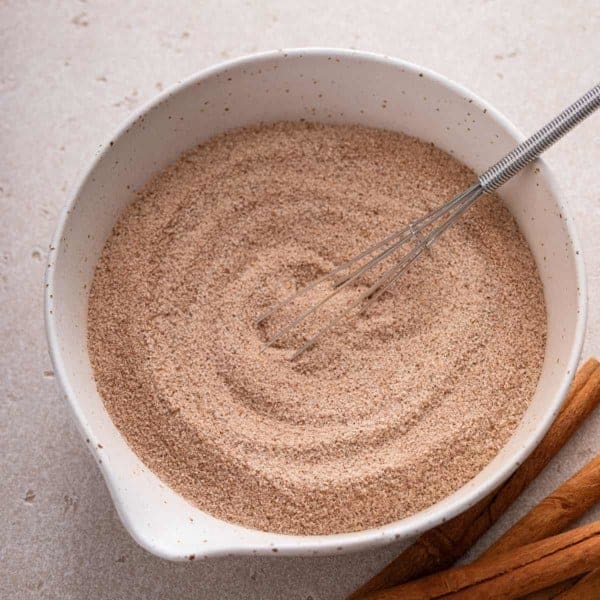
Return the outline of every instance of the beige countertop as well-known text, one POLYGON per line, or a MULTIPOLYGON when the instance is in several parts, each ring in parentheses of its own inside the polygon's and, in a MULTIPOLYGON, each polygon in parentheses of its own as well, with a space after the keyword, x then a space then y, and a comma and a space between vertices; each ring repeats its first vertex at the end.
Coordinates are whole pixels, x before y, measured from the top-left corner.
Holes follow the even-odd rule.
MULTIPOLYGON (((120 524, 101 476, 77 431, 64 401, 57 392, 43 334, 42 281, 47 246, 69 187, 97 149, 132 110, 164 88, 213 63, 242 54, 274 48, 316 45, 358 48, 393 55, 427 66, 464 84, 497 106, 525 132, 530 132, 598 81, 600 58, 600 1, 549 0, 527 4, 518 0, 362 2, 343 0, 291 2, 91 0, 44 3, 22 0, 0 2, 0 109, 0 339, 3 343, 0 370, 0 598, 130 598, 319 599, 340 598, 394 555, 397 548, 329 558, 230 558, 178 565, 155 558, 136 546, 120 524)), ((575 217, 587 263, 590 306, 584 355, 600 354, 600 115, 596 115, 546 154, 575 217)), ((488 542, 600 450, 600 414, 599 410, 482 542, 488 542)))

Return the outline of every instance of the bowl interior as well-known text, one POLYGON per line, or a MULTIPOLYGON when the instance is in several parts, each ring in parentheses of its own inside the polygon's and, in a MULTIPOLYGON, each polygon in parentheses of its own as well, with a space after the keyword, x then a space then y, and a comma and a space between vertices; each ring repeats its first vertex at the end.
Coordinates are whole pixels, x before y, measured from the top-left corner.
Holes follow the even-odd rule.
POLYGON ((96 263, 110 231, 135 190, 184 151, 229 128, 270 121, 308 119, 328 123, 354 123, 400 131, 434 143, 479 173, 519 142, 519 134, 502 116, 468 91, 431 72, 400 61, 357 52, 315 49, 274 52, 238 60, 205 72, 161 95, 156 101, 143 109, 102 148, 64 213, 50 254, 46 293, 47 328, 51 352, 59 382, 74 411, 81 430, 99 464, 123 522, 135 539, 153 553, 172 559, 236 553, 271 552, 274 547, 282 554, 330 553, 357 549, 412 537, 467 508, 505 479, 536 445, 560 407, 580 353, 584 323, 583 271, 570 220, 558 197, 551 176, 540 161, 502 188, 501 197, 516 219, 533 252, 544 286, 548 323, 546 356, 536 393, 518 430, 496 458, 478 475, 450 497, 411 517, 368 531, 328 536, 286 536, 246 529, 211 517, 168 488, 139 461, 112 423, 95 388, 86 347, 87 296, 96 263))

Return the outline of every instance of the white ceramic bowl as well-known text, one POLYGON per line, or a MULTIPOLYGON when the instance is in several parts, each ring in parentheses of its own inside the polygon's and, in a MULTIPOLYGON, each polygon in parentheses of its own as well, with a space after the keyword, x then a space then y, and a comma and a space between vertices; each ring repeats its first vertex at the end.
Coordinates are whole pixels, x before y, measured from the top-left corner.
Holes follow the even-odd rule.
POLYGON ((199 510, 164 484, 143 465, 114 426, 95 387, 86 346, 86 319, 88 292, 98 257, 108 236, 124 207, 133 199, 133 191, 186 150, 227 129, 262 122, 305 119, 333 123, 354 123, 401 131, 430 142, 453 155, 479 173, 522 139, 521 134, 496 110, 468 90, 431 71, 399 60, 356 51, 325 49, 300 49, 265 53, 235 60, 204 71, 168 90, 138 111, 104 146, 82 178, 61 218, 52 244, 46 278, 45 307, 48 342, 58 381, 105 479, 121 519, 136 541, 155 555, 178 560, 228 554, 271 553, 274 548, 284 555, 329 554, 378 546, 400 539, 407 540, 465 510, 505 480, 534 448, 558 412, 579 359, 585 323, 585 289, 583 264, 571 217, 544 162, 539 161, 501 189, 501 197, 515 217, 532 250, 543 281, 548 320, 547 350, 538 389, 516 433, 488 466, 458 491, 422 512, 375 529, 331 536, 290 536, 252 530, 221 521, 199 510))

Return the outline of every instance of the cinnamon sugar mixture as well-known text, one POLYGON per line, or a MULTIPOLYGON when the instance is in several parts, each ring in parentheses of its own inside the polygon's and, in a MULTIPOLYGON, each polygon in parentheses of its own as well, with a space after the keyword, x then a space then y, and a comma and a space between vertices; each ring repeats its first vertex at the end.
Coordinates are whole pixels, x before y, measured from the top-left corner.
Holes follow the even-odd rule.
POLYGON ((306 336, 357 292, 352 289, 318 315, 318 320, 263 353, 258 352, 268 336, 315 298, 308 298, 257 328, 256 316, 280 299, 467 187, 475 179, 468 169, 435 147, 400 134, 363 128, 283 123, 235 131, 218 137, 182 157, 178 162, 152 180, 120 219, 103 252, 91 290, 89 310, 89 349, 98 387, 112 419, 142 460, 172 487, 214 516, 264 530, 300 534, 323 534, 364 529, 391 522, 425 508, 462 486, 490 461, 515 430, 533 394, 540 373, 545 343, 545 311, 541 285, 531 254, 507 210, 495 198, 483 197, 370 312, 333 330, 295 363, 288 358, 306 336))

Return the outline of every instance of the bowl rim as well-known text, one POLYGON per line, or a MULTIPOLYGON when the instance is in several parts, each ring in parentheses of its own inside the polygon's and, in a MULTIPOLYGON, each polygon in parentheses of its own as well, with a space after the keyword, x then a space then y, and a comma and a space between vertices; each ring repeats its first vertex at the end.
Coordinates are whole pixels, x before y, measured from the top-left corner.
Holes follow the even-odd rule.
MULTIPOLYGON (((567 234, 572 243, 576 278, 579 289, 577 296, 577 316, 572 347, 565 367, 567 375, 548 404, 550 408, 538 421, 527 442, 484 482, 440 509, 437 504, 411 516, 374 528, 352 532, 324 535, 304 535, 272 534, 278 541, 279 555, 339 554, 340 548, 345 552, 382 546, 398 540, 412 538, 447 521, 468 509, 503 483, 527 457, 546 433, 563 403, 581 355, 587 322, 587 287, 583 255, 571 212, 551 170, 543 159, 538 159, 543 166, 546 187, 561 209, 567 234)), ((327 56, 389 64, 423 76, 473 101, 519 142, 526 138, 499 110, 467 88, 433 70, 405 60, 377 53, 359 50, 317 46, 273 50, 245 55, 219 63, 199 71, 167 88, 134 111, 111 135, 108 140, 117 140, 142 116, 173 95, 230 69, 283 57, 301 58, 307 56, 318 57, 327 56)), ((91 425, 86 419, 70 384, 59 343, 58 327, 52 309, 55 281, 55 255, 59 253, 69 216, 89 178, 99 163, 110 150, 111 145, 107 140, 79 173, 58 218, 51 244, 44 276, 44 310, 45 330, 51 359, 57 379, 84 438, 94 439, 91 425)), ((138 521, 120 505, 115 477, 110 468, 100 465, 100 469, 122 523, 136 542, 153 554, 172 560, 186 560, 190 555, 166 550, 159 540, 140 527, 138 521)), ((264 541, 253 549, 245 542, 237 545, 213 550, 199 548, 199 555, 212 556, 262 554, 272 551, 272 544, 264 548, 264 541)), ((95 444, 87 444, 94 457, 100 458, 95 444)), ((250 533, 254 530, 241 527, 250 533)))

